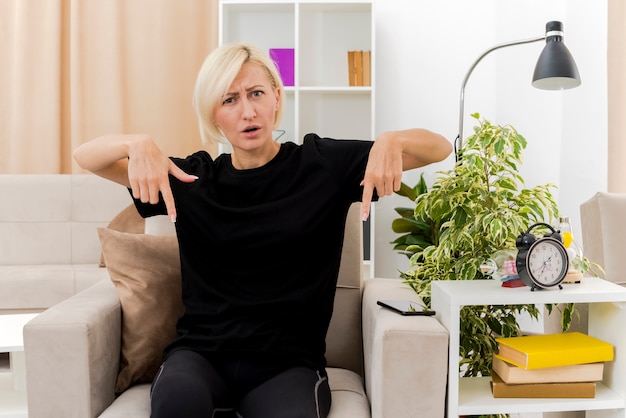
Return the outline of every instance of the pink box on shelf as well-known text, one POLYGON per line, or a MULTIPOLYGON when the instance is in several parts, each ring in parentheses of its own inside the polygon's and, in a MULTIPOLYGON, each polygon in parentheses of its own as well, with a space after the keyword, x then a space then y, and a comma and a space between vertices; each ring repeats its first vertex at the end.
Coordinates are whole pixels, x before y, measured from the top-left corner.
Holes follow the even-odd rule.
POLYGON ((269 51, 270 56, 275 63, 279 71, 284 86, 294 86, 294 48, 271 48, 269 51))

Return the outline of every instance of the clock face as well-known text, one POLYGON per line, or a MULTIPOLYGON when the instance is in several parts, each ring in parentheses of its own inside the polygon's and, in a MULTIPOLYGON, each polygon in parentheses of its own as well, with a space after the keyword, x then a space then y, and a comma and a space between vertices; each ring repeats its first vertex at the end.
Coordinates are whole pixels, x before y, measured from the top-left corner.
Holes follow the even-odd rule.
POLYGON ((553 286, 558 284, 565 278, 568 268, 568 257, 565 249, 560 242, 552 238, 542 238, 532 244, 528 251, 526 262, 527 271, 531 278, 538 286, 545 287, 553 286))

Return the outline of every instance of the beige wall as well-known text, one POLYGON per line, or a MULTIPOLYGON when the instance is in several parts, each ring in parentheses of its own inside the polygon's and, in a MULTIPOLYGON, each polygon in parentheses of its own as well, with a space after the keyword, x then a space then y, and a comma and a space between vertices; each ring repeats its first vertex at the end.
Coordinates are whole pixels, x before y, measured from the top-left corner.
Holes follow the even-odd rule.
POLYGON ((106 133, 146 133, 151 135, 167 154, 184 156, 202 147, 196 121, 191 104, 192 91, 196 75, 205 56, 217 45, 218 33, 217 0, 118 0, 96 1, 72 0, 1 0, 0 5, 0 24, 3 34, 0 38, 0 126, 0 173, 67 173, 80 171, 71 158, 71 153, 80 143, 106 133))

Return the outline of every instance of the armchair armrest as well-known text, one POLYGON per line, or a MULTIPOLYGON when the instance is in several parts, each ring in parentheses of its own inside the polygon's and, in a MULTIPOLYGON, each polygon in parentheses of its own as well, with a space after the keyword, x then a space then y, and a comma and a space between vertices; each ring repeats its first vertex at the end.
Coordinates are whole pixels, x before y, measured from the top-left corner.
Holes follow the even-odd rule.
POLYGON ((102 280, 86 290, 50 308, 29 322, 24 329, 24 344, 25 350, 28 408, 30 418, 74 417, 81 418, 98 416, 114 399, 115 383, 119 365, 121 316, 120 303, 114 286, 107 280, 102 280))
POLYGON ((434 316, 403 316, 377 305, 377 301, 385 299, 393 300, 404 299, 417 300, 417 296, 413 290, 399 279, 375 279, 365 279, 362 307, 363 311, 363 333, 366 391, 371 404, 372 418, 437 417, 444 417, 447 379, 448 332, 434 316))

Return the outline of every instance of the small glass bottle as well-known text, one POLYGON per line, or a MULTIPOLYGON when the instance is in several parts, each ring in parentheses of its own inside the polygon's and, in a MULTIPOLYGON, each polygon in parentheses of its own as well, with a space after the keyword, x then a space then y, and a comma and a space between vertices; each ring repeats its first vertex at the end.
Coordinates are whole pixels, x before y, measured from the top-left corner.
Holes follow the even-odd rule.
POLYGON ((559 223, 558 228, 563 239, 563 243, 567 251, 569 259, 569 264, 568 275, 571 279, 566 278, 566 281, 570 281, 579 282, 582 276, 581 269, 582 261, 583 257, 582 248, 575 238, 573 234, 571 223, 571 218, 567 216, 563 216, 559 218, 559 223))
POLYGON ((508 281, 516 279, 519 279, 515 263, 516 250, 512 249, 504 249, 495 252, 489 259, 485 260, 481 266, 481 270, 484 275, 496 280, 504 281, 508 281))

